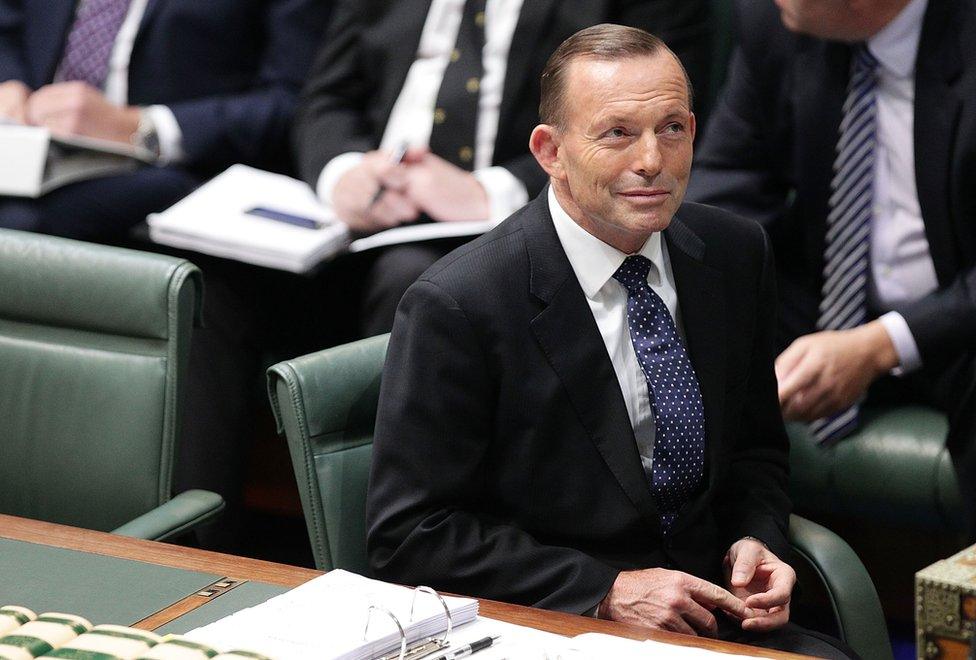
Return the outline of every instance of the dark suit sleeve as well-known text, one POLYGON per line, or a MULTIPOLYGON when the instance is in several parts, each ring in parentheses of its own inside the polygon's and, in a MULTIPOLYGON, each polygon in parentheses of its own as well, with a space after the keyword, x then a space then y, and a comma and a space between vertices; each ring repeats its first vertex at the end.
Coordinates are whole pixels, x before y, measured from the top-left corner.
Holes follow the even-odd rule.
POLYGON ((23 15, 22 0, 0 0, 0 82, 15 80, 26 81, 27 75, 23 55, 23 15))
POLYGON ((368 12, 359 3, 346 1, 337 5, 323 44, 316 57, 301 97, 301 102, 292 133, 294 148, 297 155, 300 176, 314 188, 325 165, 336 156, 349 151, 365 152, 378 148, 379 134, 371 130, 367 122, 367 103, 371 95, 369 75, 361 69, 363 61, 360 39, 366 24, 368 12))
POLYGON ((287 144, 289 130, 297 103, 297 98, 325 26, 329 4, 320 0, 268 0, 264 21, 265 48, 256 67, 253 87, 245 92, 206 97, 168 104, 175 116, 182 132, 184 153, 189 164, 241 162, 276 168, 281 168, 282 145, 287 144))
POLYGON ((976 347, 976 266, 962 273, 948 286, 940 289, 914 302, 899 306, 897 310, 903 315, 913 336, 924 364, 931 362, 942 362, 962 355, 976 347))
MULTIPOLYGON (((600 603, 619 572, 576 549, 543 545, 518 527, 483 513, 491 506, 483 501, 489 491, 486 458, 495 426, 493 386, 487 354, 460 306, 434 283, 421 280, 408 290, 398 310, 384 371, 374 440, 372 470, 367 501, 368 552, 372 569, 381 578, 408 584, 427 584, 439 589, 581 613, 600 603)), ((525 493, 526 497, 546 496, 541 493, 525 493)))
MULTIPOLYGON (((772 156, 770 149, 783 148, 783 145, 770 145, 769 136, 774 124, 760 81, 780 74, 762 70, 769 65, 761 49, 768 47, 764 39, 749 37, 763 30, 762 20, 751 20, 737 28, 738 35, 743 35, 733 53, 725 85, 695 155, 695 161, 686 196, 688 200, 718 206, 759 222, 768 228, 784 213, 792 185, 772 156)), ((757 12, 742 13, 743 19, 757 12)))
POLYGON ((788 441, 779 408, 774 363, 775 311, 776 307, 775 280, 772 251, 764 232, 757 228, 763 247, 763 265, 758 284, 757 322, 748 377, 743 386, 745 400, 732 453, 724 491, 716 495, 716 515, 725 535, 726 547, 745 536, 752 536, 762 540, 781 559, 789 561, 788 522, 791 504, 788 494, 788 441))

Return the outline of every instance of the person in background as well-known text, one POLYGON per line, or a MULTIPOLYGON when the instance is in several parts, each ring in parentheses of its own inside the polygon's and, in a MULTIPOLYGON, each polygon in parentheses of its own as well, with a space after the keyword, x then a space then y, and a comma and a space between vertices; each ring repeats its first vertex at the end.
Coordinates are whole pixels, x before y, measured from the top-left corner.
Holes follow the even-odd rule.
POLYGON ((969 183, 976 174, 976 59, 969 44, 976 36, 976 4, 971 0, 752 0, 737 4, 739 40, 724 92, 698 154, 688 199, 713 204, 761 221, 771 236, 777 263, 780 325, 776 366, 782 412, 787 419, 809 422, 815 439, 833 444, 856 428, 863 400, 927 403, 949 413, 949 444, 972 525, 976 494, 974 443, 976 436, 976 372, 976 189, 969 183))
POLYGON ((69 184, 37 199, 0 198, 0 226, 85 239, 117 237, 152 212, 165 209, 212 175, 238 161, 267 169, 285 169, 291 163, 286 140, 300 90, 325 27, 330 3, 319 0, 70 0, 0 0, 0 120, 49 128, 54 134, 89 137, 142 146, 155 156, 155 163, 132 172, 69 184))
MULTIPOLYGON (((558 44, 580 28, 607 21, 636 26, 659 34, 684 61, 696 86, 706 88, 710 48, 708 1, 700 0, 351 0, 338 4, 334 20, 305 89, 293 137, 302 176, 355 232, 369 233, 417 220, 440 221, 502 219, 539 192, 546 178, 527 149, 529 135, 536 123, 541 67, 558 44), (405 145, 409 148, 399 166, 391 161, 391 155, 405 145)), ((435 260, 457 245, 458 241, 436 241, 395 246, 381 251, 362 276, 361 333, 367 336, 389 331, 402 293, 435 260)))

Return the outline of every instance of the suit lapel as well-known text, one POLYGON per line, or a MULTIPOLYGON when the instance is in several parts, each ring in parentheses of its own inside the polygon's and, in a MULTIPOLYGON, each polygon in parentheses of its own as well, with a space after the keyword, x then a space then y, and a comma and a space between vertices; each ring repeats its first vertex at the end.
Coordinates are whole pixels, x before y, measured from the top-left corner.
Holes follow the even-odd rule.
POLYGON ((809 190, 803 198, 816 207, 805 210, 805 216, 819 219, 820 224, 807 243, 807 263, 821 263, 824 250, 829 195, 840 125, 846 93, 850 55, 848 47, 839 43, 807 42, 809 46, 798 54, 793 72, 795 126, 806 127, 795 135, 797 149, 794 155, 796 171, 801 174, 796 187, 809 190))
MULTIPOLYGON (((704 263, 705 244, 676 216, 664 234, 668 249, 668 255, 676 286, 681 317, 689 354, 699 382, 705 411, 706 446, 707 466, 714 465, 723 430, 724 418, 727 347, 725 297, 721 294, 724 284, 721 272, 704 263)), ((715 469, 708 472, 709 487, 714 479, 715 469)))
POLYGON ((27 57, 28 65, 33 61, 32 74, 34 78, 32 82, 34 87, 39 87, 52 81, 57 67, 63 52, 66 38, 72 24, 78 0, 46 0, 43 12, 43 19, 46 24, 46 29, 38 31, 37 45, 27 57))
POLYGON ((929 2, 920 40, 915 76, 914 140, 916 182, 920 206, 931 253, 940 283, 945 287, 956 271, 949 203, 950 164, 963 102, 953 85, 962 70, 962 54, 960 50, 959 21, 953 14, 953 2, 929 2))
POLYGON ((526 0, 522 6, 509 51, 499 117, 502 126, 513 113, 515 103, 521 101, 516 96, 524 83, 530 69, 531 59, 537 52, 536 45, 549 16, 556 6, 556 0, 526 0))
POLYGON ((659 533, 659 516, 645 477, 629 418, 616 375, 595 321, 553 227, 545 190, 535 200, 523 223, 530 264, 530 289, 545 307, 531 322, 531 329, 549 362, 566 391, 583 426, 618 483, 638 510, 659 533))

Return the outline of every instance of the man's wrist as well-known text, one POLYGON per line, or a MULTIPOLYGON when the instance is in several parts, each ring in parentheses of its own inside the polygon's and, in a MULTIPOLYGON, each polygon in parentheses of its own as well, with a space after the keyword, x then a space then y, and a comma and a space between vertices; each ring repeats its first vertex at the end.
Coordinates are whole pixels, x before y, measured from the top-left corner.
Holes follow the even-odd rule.
POLYGON ((878 376, 886 374, 899 365, 899 357, 894 343, 886 330, 885 325, 877 319, 861 327, 864 331, 869 333, 868 355, 878 376))
POLYGON ((131 132, 130 141, 131 144, 144 152, 154 161, 158 160, 160 155, 160 148, 157 128, 150 114, 143 108, 138 108, 138 119, 135 130, 131 132))

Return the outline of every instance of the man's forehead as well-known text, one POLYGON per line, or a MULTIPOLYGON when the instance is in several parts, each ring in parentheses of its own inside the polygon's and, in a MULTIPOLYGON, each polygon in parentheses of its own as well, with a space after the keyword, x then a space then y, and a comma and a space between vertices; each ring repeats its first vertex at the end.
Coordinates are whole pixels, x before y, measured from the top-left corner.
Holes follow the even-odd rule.
POLYGON ((641 55, 611 59, 584 56, 574 59, 567 71, 567 91, 570 98, 582 101, 598 99, 609 112, 613 106, 646 103, 681 105, 687 110, 689 105, 687 81, 680 65, 672 54, 666 49, 652 55, 641 55))

